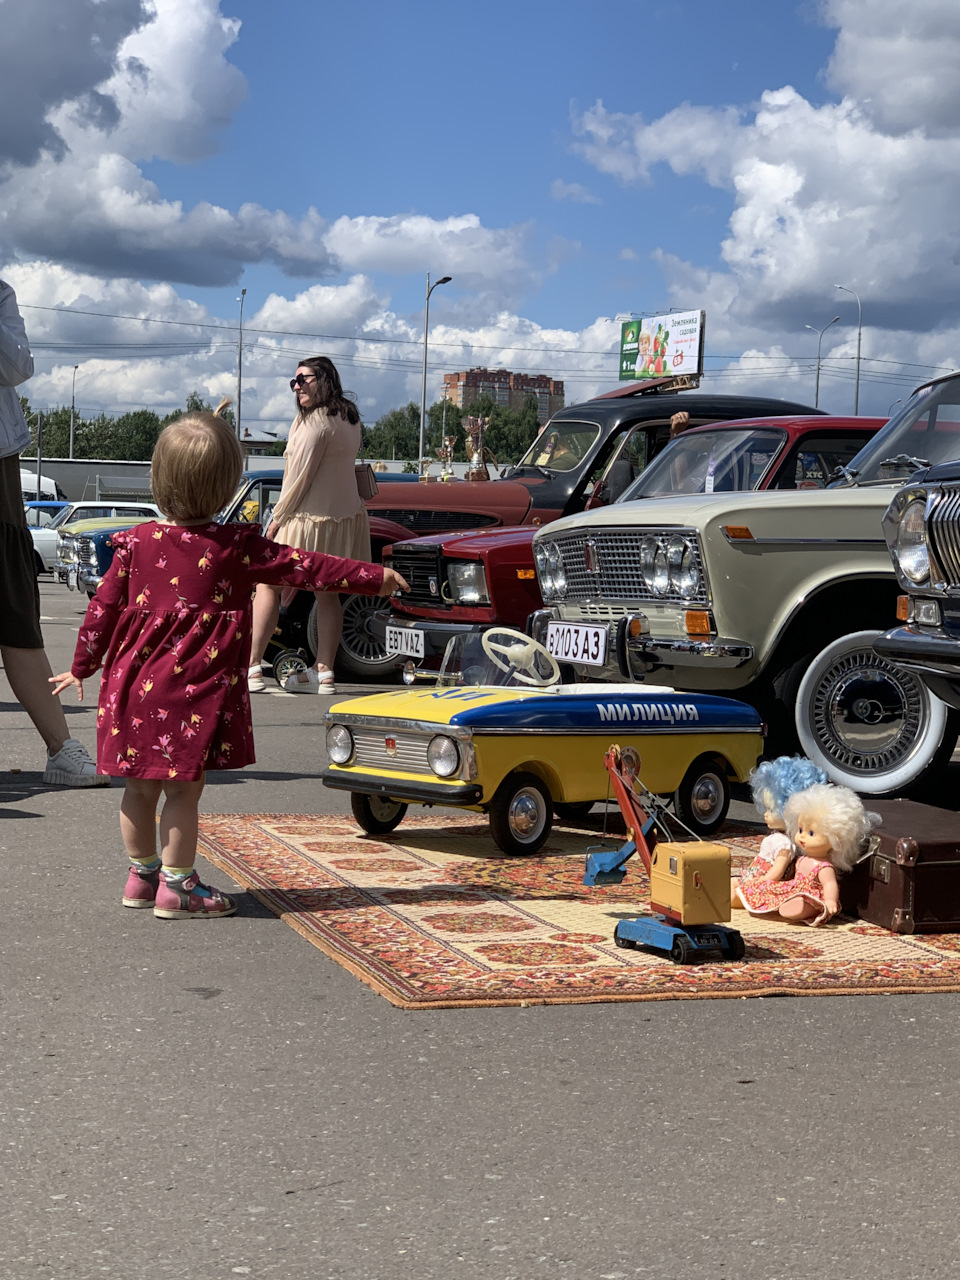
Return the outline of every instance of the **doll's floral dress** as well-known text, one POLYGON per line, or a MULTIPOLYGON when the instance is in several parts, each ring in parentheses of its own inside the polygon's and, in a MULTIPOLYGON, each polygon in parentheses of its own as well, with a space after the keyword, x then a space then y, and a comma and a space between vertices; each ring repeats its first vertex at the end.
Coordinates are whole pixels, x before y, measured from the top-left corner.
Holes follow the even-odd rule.
POLYGON ((738 893, 747 911, 756 916, 777 914, 785 903, 799 897, 818 908, 817 917, 802 922, 811 925, 817 925, 825 919, 827 910, 819 875, 823 868, 832 866, 829 860, 817 859, 801 854, 795 865, 795 874, 792 878, 772 883, 764 882, 757 875, 751 878, 749 873, 739 882, 738 893))
POLYGON ((238 769, 255 761, 246 673, 250 655, 253 593, 257 582, 378 595, 384 573, 380 566, 283 546, 263 538, 258 529, 240 524, 216 524, 186 527, 151 521, 114 536, 115 557, 88 609, 79 636, 71 673, 83 681, 103 665, 97 721, 98 769, 108 775, 154 779, 199 780, 207 769, 238 769))

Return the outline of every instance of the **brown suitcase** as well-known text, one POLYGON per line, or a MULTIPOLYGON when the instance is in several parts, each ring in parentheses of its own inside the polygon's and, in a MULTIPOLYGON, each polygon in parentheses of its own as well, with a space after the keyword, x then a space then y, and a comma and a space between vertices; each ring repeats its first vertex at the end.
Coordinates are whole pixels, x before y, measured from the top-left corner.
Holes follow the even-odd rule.
POLYGON ((866 808, 880 814, 882 823, 869 838, 867 851, 854 868, 839 879, 842 911, 901 934, 960 931, 960 814, 904 799, 877 800, 865 799, 866 808))

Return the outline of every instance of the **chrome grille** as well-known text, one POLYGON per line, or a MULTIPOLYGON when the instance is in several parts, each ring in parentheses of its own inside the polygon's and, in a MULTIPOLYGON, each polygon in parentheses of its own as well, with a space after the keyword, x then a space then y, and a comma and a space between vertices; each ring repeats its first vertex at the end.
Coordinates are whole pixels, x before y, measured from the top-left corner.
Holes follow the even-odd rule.
POLYGON ((371 514, 384 518, 422 535, 466 530, 499 524, 499 517, 491 514, 472 511, 460 511, 393 509, 379 509, 374 506, 370 508, 371 514))
POLYGON ((439 549, 422 550, 411 552, 402 544, 397 544, 385 561, 409 583, 411 591, 403 597, 404 603, 437 607, 443 604, 440 593, 444 584, 440 575, 440 560, 439 549), (430 589, 431 579, 434 585, 434 591, 430 589))
POLYGON ((945 488, 940 502, 936 504, 929 518, 928 533, 936 559, 943 571, 949 588, 960 588, 960 488, 945 488))
POLYGON ((433 734, 420 735, 351 726, 355 745, 355 766, 378 768, 391 768, 407 772, 414 772, 434 775, 427 761, 427 749, 433 734), (388 754, 385 743, 387 736, 396 740, 396 754, 388 754))
POLYGON ((87 537, 82 537, 78 539, 76 546, 76 559, 79 564, 91 566, 96 566, 98 561, 96 545, 92 539, 87 537))
POLYGON ((699 536, 694 528, 637 527, 588 529, 560 533, 544 540, 554 542, 560 551, 567 580, 567 588, 564 601, 591 602, 598 616, 619 616, 618 611, 607 611, 606 602, 674 602, 688 606, 708 604, 708 593, 699 536), (701 585, 695 596, 682 596, 677 592, 658 595, 648 590, 641 577, 640 548, 642 540, 647 537, 668 538, 675 535, 687 537, 694 550, 701 585), (585 550, 588 539, 594 549, 598 570, 592 573, 587 567, 585 550))

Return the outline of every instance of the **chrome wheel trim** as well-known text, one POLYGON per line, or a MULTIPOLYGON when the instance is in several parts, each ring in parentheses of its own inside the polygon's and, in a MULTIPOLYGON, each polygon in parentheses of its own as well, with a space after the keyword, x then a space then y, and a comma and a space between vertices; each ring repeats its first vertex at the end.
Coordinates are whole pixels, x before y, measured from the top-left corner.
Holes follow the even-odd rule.
POLYGON ((534 843, 542 832, 548 816, 543 795, 535 787, 523 787, 511 798, 507 815, 509 830, 514 839, 521 844, 534 843))

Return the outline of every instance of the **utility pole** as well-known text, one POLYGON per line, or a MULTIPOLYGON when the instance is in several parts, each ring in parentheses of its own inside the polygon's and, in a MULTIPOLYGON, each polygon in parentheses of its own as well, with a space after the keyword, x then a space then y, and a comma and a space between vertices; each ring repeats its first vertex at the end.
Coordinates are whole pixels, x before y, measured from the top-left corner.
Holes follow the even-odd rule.
POLYGON ((241 439, 241 408, 242 386, 242 339, 243 331, 242 327, 244 298, 247 291, 244 287, 238 300, 240 304, 239 321, 238 348, 237 391, 236 416, 236 428, 238 440, 241 439))
POLYGON ((72 460, 74 456, 75 414, 75 387, 78 365, 73 366, 73 375, 71 405, 70 430, 69 439, 69 458, 72 460))

